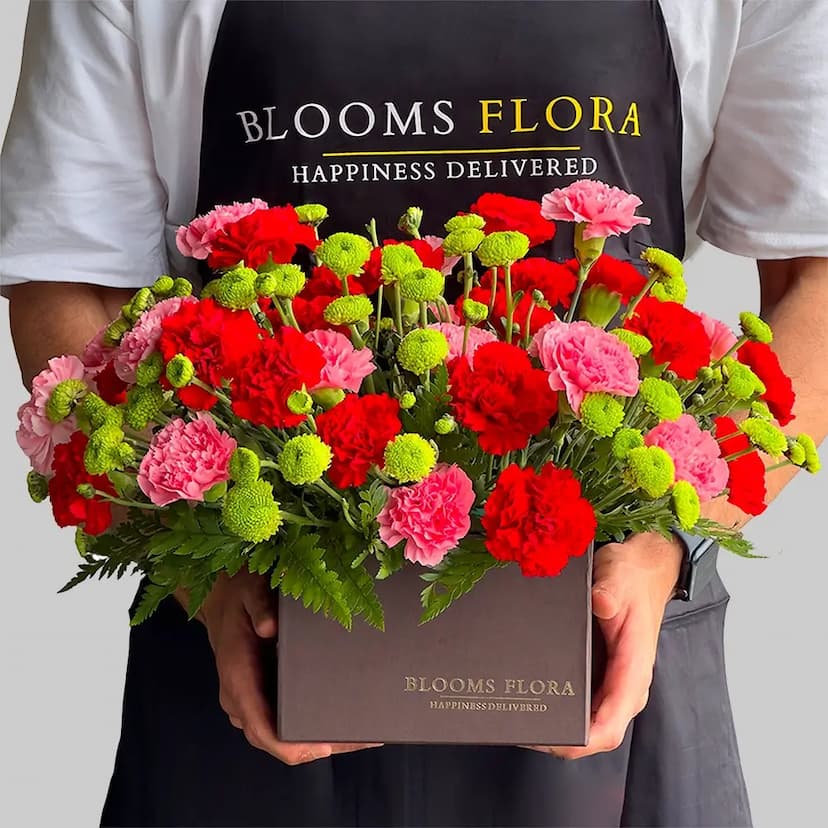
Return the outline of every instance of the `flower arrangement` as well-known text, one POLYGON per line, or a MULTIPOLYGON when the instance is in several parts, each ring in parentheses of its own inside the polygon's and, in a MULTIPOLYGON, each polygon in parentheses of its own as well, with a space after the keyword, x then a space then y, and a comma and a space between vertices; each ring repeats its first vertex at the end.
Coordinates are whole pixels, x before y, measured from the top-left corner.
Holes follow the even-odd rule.
POLYGON ((363 234, 318 232, 328 213, 323 205, 271 207, 261 200, 219 207, 178 231, 181 252, 206 262, 216 275, 194 299, 190 281, 164 276, 138 292, 81 356, 57 356, 34 381, 31 399, 20 408, 18 442, 30 459, 29 490, 36 502, 49 498, 57 524, 76 528, 81 567, 66 589, 90 578, 142 572, 149 580, 132 622, 139 623, 180 586, 186 589, 195 615, 218 575, 247 569, 270 577, 271 587, 349 626, 356 615, 381 629, 384 615, 373 584, 407 565, 423 566, 423 621, 433 619, 495 567, 516 564, 526 576, 554 576, 595 541, 622 540, 629 532, 669 532, 677 524, 745 555, 751 547, 739 534, 700 516, 703 503, 722 496, 752 515, 764 510, 766 455, 816 473, 819 462, 813 439, 781 432, 793 417, 794 392, 770 346, 773 332, 757 315, 743 313, 740 332, 685 307, 687 291, 680 262, 665 250, 647 248, 640 267, 605 254, 605 240, 644 222, 638 197, 589 179, 546 194, 539 203, 490 193, 446 222, 444 236, 421 236, 422 210, 410 207, 398 222, 404 238, 379 241, 374 220, 363 234), (529 252, 555 235, 558 221, 574 223, 574 258, 561 263, 529 252), (113 506, 125 507, 125 516, 113 522, 113 506))

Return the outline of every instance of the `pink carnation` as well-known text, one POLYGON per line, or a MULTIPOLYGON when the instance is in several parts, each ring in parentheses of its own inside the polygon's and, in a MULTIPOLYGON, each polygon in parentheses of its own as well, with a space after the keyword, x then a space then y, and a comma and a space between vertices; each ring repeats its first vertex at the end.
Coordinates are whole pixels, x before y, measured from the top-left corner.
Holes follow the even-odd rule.
POLYGON ((236 222, 248 215, 260 209, 268 209, 268 204, 263 200, 256 198, 246 203, 235 202, 230 205, 221 205, 209 212, 196 218, 188 225, 179 227, 176 236, 176 241, 179 251, 185 256, 203 260, 207 259, 212 250, 212 244, 225 226, 236 222))
POLYGON ((569 404, 575 413, 579 414, 582 401, 587 393, 602 392, 624 396, 635 396, 640 383, 638 363, 629 348, 616 337, 585 321, 567 323, 555 320, 542 327, 535 336, 530 347, 530 353, 538 358, 548 373, 550 388, 555 391, 565 391, 569 404))
POLYGON ((75 355, 54 357, 48 361, 48 367, 35 377, 32 383, 32 399, 35 404, 44 411, 52 391, 59 383, 69 379, 84 379, 85 367, 82 361, 75 355))
POLYGON ((414 485, 389 490, 387 502, 377 518, 380 537, 387 546, 392 547, 405 539, 406 543, 404 554, 408 560, 427 566, 436 566, 443 558, 470 530, 469 514, 475 500, 472 482, 458 466, 438 465, 432 473, 414 485))
POLYGON ((707 501, 719 495, 727 485, 729 474, 727 462, 722 458, 719 445, 710 432, 702 430, 693 416, 684 413, 678 420, 662 422, 645 436, 645 444, 649 446, 657 446, 665 450, 673 459, 675 466, 676 479, 687 481, 695 487, 701 501, 707 501))
POLYGON ((46 476, 51 474, 55 446, 68 442, 77 428, 74 415, 58 423, 53 423, 45 414, 45 409, 31 400, 19 408, 17 413, 19 424, 16 434, 17 443, 28 458, 34 471, 46 476))
POLYGON ((641 199, 623 190, 595 180, 584 179, 575 182, 564 188, 555 189, 542 197, 541 214, 545 219, 587 223, 582 236, 585 240, 619 235, 630 231, 634 225, 649 224, 651 219, 634 215, 636 208, 642 204, 641 199))
MULTIPOLYGON (((464 326, 450 323, 436 323, 428 327, 441 331, 449 342, 449 360, 462 356, 464 333, 464 326)), ((478 348, 485 344, 498 341, 496 335, 489 331, 481 328, 470 327, 466 353, 470 365, 473 369, 473 360, 474 354, 478 348)))
POLYGON ((181 419, 173 420, 154 436, 147 453, 140 464, 137 480, 142 491, 155 505, 163 506, 178 500, 203 501, 205 492, 215 485, 229 479, 228 467, 230 458, 237 446, 235 439, 226 433, 219 431, 213 419, 202 411, 194 420, 187 422, 181 419))
POLYGON ((123 337, 114 360, 115 373, 125 383, 134 383, 136 378, 135 372, 138 364, 154 352, 162 332, 162 323, 164 319, 178 312, 183 304, 194 303, 198 301, 192 296, 165 299, 146 311, 123 337))
MULTIPOLYGON (((462 257, 458 255, 448 256, 444 256, 444 260, 440 271, 445 275, 450 275, 455 265, 459 262, 462 257)), ((422 236, 422 240, 428 243, 432 250, 441 250, 444 239, 433 235, 422 236)))
POLYGON ((362 381, 376 369, 372 360, 373 354, 369 348, 356 349, 349 339, 341 333, 332 330, 320 329, 305 334, 306 339, 318 346, 325 360, 325 364, 321 372, 320 382, 310 390, 316 390, 324 388, 337 388, 355 393, 359 391, 362 381))
POLYGON ((114 357, 117 352, 117 347, 110 346, 104 343, 104 338, 106 327, 103 327, 87 345, 83 353, 81 358, 86 370, 85 377, 88 380, 94 379, 109 363, 114 357))
POLYGON ((711 348, 711 359, 715 361, 721 358, 732 349, 737 342, 737 338, 733 331, 724 323, 705 314, 697 311, 696 314, 701 320, 706 334, 709 340, 711 348))

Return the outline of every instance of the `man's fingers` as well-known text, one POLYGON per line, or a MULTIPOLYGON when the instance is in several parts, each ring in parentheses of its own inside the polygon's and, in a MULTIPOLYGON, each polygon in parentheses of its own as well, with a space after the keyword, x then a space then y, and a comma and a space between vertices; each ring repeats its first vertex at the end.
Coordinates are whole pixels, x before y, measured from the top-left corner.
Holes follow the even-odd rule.
POLYGON ((243 605, 249 616, 254 629, 259 637, 267 639, 275 637, 277 633, 277 620, 275 603, 272 592, 262 583, 251 580, 249 587, 242 594, 243 605))
POLYGON ((353 752, 366 749, 382 747, 384 743, 335 743, 331 745, 333 755, 337 754, 353 752))

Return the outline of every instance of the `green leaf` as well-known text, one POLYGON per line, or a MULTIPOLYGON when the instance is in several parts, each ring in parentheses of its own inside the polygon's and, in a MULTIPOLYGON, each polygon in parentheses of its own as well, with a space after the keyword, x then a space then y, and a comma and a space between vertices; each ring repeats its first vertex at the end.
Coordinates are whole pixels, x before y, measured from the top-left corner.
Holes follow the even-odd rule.
POLYGON ((251 573, 265 574, 274 566, 278 553, 278 547, 274 542, 257 544, 252 553, 248 561, 248 568, 251 573))
POLYGON ((435 437, 434 423, 440 416, 448 410, 450 399, 448 392, 448 372, 444 363, 433 369, 429 389, 421 388, 418 392, 418 400, 413 408, 401 413, 405 432, 416 432, 427 438, 435 437))
POLYGON ((375 556, 380 563, 380 567, 375 579, 379 580, 384 580, 401 569, 404 563, 404 558, 403 551, 404 545, 402 542, 391 549, 379 543, 375 545, 374 550, 375 556))
POLYGON ((136 626, 149 618, 155 612, 162 601, 174 592, 174 587, 152 583, 149 583, 144 589, 130 623, 131 626, 136 626))
POLYGON ((749 541, 737 530, 730 529, 703 517, 697 524, 694 531, 701 535, 712 538, 718 542, 721 547, 741 557, 751 559, 763 559, 768 556, 752 554, 753 544, 749 541))
POLYGON ((384 614, 381 602, 375 591, 374 580, 363 565, 354 565, 357 560, 365 558, 370 550, 360 550, 359 538, 356 544, 334 543, 328 545, 325 558, 328 568, 336 573, 342 583, 344 598, 352 614, 363 616, 367 623, 380 630, 384 630, 384 614))
POLYGON ((202 578, 190 587, 188 606, 188 616, 191 621, 195 617, 209 594, 215 582, 216 574, 210 574, 206 578, 202 578))

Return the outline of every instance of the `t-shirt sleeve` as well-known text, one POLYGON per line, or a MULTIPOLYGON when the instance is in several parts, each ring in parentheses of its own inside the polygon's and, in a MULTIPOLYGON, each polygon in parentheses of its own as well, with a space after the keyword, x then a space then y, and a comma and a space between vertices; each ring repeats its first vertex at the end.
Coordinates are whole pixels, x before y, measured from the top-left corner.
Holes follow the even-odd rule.
POLYGON ((705 179, 706 202, 699 227, 699 235, 714 245, 735 254, 758 258, 780 259, 802 256, 828 256, 828 48, 828 2, 824 0, 745 0, 739 42, 716 127, 705 179))
POLYGON ((139 58, 133 37, 131 4, 116 0, 57 2, 31 2, 19 86, 0 160, 0 276, 4 285, 33 281, 79 282, 120 287, 146 286, 167 269, 164 236, 165 192, 156 170, 143 95, 139 58))

